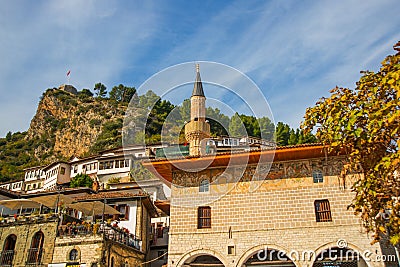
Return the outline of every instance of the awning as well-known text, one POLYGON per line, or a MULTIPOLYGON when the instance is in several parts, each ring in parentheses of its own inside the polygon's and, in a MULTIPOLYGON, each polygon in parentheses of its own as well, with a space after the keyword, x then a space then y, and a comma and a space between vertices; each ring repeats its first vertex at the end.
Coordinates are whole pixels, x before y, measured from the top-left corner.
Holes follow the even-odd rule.
POLYGON ((54 209, 58 206, 67 205, 73 203, 74 201, 75 200, 70 197, 62 194, 54 194, 52 195, 48 195, 31 198, 30 199, 34 201, 38 202, 50 208, 54 209))
POLYGON ((82 212, 89 216, 92 215, 102 215, 104 210, 104 214, 108 214, 112 215, 121 214, 121 213, 112 207, 99 201, 92 201, 90 202, 82 202, 74 203, 67 206, 69 207, 82 212))
POLYGON ((0 200, 0 205, 1 205, 8 208, 12 210, 15 210, 25 208, 40 208, 41 204, 35 201, 28 199, 12 199, 8 200, 0 200))

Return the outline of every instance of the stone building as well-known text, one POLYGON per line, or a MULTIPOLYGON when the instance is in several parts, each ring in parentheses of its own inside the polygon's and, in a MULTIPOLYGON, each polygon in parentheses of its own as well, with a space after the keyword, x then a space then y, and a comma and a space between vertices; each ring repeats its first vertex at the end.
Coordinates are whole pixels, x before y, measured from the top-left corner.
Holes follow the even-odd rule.
POLYGON ((52 260, 54 245, 54 241, 56 237, 57 229, 57 220, 55 217, 46 219, 40 222, 34 221, 29 221, 21 220, 7 223, 3 222, 0 225, 0 243, 2 247, 0 255, 0 266, 46 266, 53 261, 52 260))
MULTIPOLYGON (((272 149, 210 155, 203 155, 202 140, 194 138, 205 138, 208 134, 205 126, 191 127, 196 120, 196 116, 192 116, 193 123, 189 123, 186 132, 190 131, 191 156, 186 158, 161 159, 144 162, 144 166, 171 183, 171 198, 168 261, 168 267, 198 266, 231 267, 256 266, 288 266, 307 267, 333 266, 337 267, 366 266, 397 266, 396 250, 384 242, 371 245, 372 237, 366 233, 360 220, 347 207, 354 195, 350 186, 362 173, 349 174, 343 179, 340 175, 345 159, 344 154, 329 154, 326 147, 318 144, 283 147, 272 149)), ((195 89, 200 87, 196 79, 195 89)), ((205 110, 195 112, 204 115, 205 110)), ((201 108, 206 109, 202 103, 201 108)))
POLYGON ((40 192, 33 194, 25 194, 15 193, 14 197, 8 191, 4 192, 0 191, 1 198, 8 199, 6 204, 4 200, 1 205, 15 204, 13 208, 3 211, 0 220, 0 266, 49 266, 53 267, 66 266, 115 266, 139 266, 146 261, 150 250, 150 240, 151 218, 158 216, 156 208, 148 195, 138 188, 123 192, 108 191, 95 192, 89 188, 65 189, 62 195, 60 192, 40 192), (71 203, 73 199, 76 203, 71 203))
POLYGON ((74 95, 78 94, 78 93, 77 89, 74 86, 70 85, 64 84, 62 85, 60 85, 58 89, 62 91, 69 92, 67 93, 76 94, 74 95))

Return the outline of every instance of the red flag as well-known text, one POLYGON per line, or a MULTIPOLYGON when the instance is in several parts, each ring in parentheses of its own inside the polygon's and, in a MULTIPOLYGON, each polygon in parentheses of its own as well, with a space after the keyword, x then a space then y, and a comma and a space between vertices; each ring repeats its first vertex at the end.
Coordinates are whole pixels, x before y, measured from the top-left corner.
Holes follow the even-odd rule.
POLYGON ((69 76, 71 72, 69 69, 66 75, 69 76))

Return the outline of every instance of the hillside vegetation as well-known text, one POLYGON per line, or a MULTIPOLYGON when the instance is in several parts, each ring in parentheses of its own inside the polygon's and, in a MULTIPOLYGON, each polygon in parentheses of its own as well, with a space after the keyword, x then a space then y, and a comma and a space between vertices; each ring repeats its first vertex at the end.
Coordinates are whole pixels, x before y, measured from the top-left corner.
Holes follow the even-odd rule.
MULTIPOLYGON (((107 88, 99 82, 94 88, 95 95, 89 89, 83 89, 76 95, 54 88, 46 90, 43 94, 38 105, 37 111, 32 120, 28 131, 24 132, 8 133, 5 138, 0 138, 0 182, 23 178, 23 169, 32 166, 45 165, 58 160, 69 160, 74 156, 83 157, 95 154, 103 150, 122 146, 122 130, 125 113, 128 109, 133 121, 144 123, 145 127, 145 139, 147 144, 161 142, 161 132, 166 131, 178 138, 166 141, 185 142, 182 128, 184 122, 190 120, 190 100, 185 100, 179 108, 166 100, 162 100, 154 92, 150 91, 143 95, 137 96, 135 88, 122 85, 114 86, 107 96, 107 88)), ((219 110, 208 107, 207 113, 211 127, 211 134, 215 136, 228 135, 227 129, 233 137, 247 134, 238 126, 242 120, 249 136, 262 137, 271 140, 276 140, 278 145, 292 145, 300 143, 308 143, 317 141, 313 135, 305 135, 297 129, 292 129, 286 124, 279 122, 276 126, 266 117, 257 119, 251 116, 235 114, 231 118, 223 114, 219 110)), ((135 143, 136 139, 130 142, 135 143)))

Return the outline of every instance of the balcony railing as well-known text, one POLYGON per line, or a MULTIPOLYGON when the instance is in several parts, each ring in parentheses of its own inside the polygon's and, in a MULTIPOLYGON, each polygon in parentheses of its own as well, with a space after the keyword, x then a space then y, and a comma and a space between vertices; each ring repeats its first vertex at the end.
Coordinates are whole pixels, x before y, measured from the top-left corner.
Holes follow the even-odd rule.
POLYGON ((114 241, 136 249, 141 250, 142 246, 142 241, 135 236, 135 235, 127 233, 117 228, 111 227, 106 226, 104 229, 104 235, 106 239, 114 241))
POLYGON ((40 248, 30 248, 28 251, 28 255, 26 265, 31 266, 40 266, 41 264, 42 256, 44 252, 44 249, 40 248))
POLYGON ((12 264, 15 252, 14 250, 4 250, 0 252, 0 266, 5 267, 12 266, 12 264))
POLYGON ((102 224, 97 226, 93 225, 62 225, 58 227, 58 231, 57 236, 61 238, 66 237, 74 238, 75 237, 90 235, 104 236, 107 239, 136 249, 141 250, 142 246, 142 241, 134 235, 126 232, 118 228, 107 225, 102 224))

